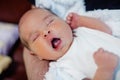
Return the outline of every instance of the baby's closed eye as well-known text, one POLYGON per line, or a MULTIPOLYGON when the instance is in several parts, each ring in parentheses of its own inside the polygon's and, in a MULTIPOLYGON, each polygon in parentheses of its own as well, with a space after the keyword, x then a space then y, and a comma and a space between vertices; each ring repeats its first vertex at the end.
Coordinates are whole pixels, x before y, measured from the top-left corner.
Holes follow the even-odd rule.
POLYGON ((54 21, 54 17, 49 17, 46 22, 47 26, 50 27, 50 24, 54 21))
POLYGON ((33 42, 38 38, 40 34, 36 32, 32 34, 30 40, 33 42))

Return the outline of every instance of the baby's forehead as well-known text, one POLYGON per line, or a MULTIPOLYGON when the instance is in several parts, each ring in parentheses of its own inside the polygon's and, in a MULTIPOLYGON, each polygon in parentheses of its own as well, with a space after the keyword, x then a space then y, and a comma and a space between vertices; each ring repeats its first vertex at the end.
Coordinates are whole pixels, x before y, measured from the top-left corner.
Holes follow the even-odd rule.
POLYGON ((26 12, 21 18, 19 24, 20 25, 24 23, 26 24, 27 22, 31 23, 29 22, 35 19, 39 19, 38 18, 43 16, 47 14, 50 14, 50 12, 46 10, 37 8, 36 9, 32 9, 26 12))
POLYGON ((28 14, 26 15, 28 19, 27 20, 27 21, 31 20, 35 20, 33 19, 38 20, 39 19, 40 20, 47 16, 48 15, 55 15, 53 14, 47 10, 43 9, 33 9, 35 10, 30 10, 32 11, 28 12, 28 14))
POLYGON ((23 21, 26 17, 29 18, 33 18, 33 16, 40 16, 48 14, 51 14, 51 12, 47 11, 49 10, 38 8, 34 8, 36 9, 32 9, 26 12, 22 17, 23 19, 24 17, 23 21))

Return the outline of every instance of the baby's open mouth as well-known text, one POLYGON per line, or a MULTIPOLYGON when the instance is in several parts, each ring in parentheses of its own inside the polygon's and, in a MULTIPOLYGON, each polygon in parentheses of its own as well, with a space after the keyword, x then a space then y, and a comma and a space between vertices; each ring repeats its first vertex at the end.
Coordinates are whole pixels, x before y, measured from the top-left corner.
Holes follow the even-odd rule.
POLYGON ((53 48, 56 49, 57 49, 61 42, 61 39, 59 38, 53 38, 51 42, 53 48))

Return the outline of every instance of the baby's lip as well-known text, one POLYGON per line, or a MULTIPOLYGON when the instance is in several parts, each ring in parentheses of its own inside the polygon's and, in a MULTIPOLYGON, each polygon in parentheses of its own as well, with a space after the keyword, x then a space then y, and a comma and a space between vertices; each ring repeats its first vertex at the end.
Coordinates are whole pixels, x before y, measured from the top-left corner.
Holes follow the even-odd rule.
POLYGON ((55 49, 57 49, 59 46, 61 42, 61 39, 59 38, 53 38, 51 41, 52 47, 55 49))

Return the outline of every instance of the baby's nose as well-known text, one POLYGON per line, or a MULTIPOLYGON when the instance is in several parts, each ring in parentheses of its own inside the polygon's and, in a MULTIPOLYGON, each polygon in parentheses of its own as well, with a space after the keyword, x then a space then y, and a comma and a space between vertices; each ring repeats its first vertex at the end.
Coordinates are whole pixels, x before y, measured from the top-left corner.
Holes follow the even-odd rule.
POLYGON ((44 37, 47 37, 48 34, 50 34, 50 30, 46 31, 45 32, 44 37))

